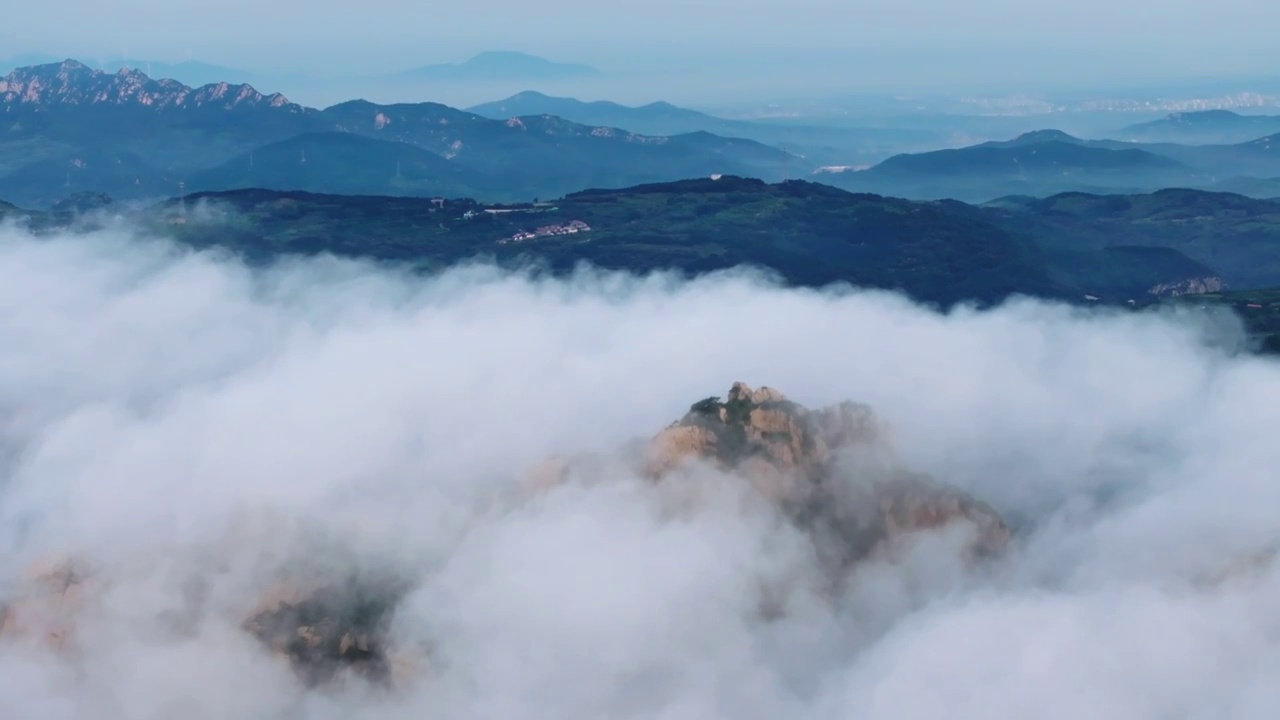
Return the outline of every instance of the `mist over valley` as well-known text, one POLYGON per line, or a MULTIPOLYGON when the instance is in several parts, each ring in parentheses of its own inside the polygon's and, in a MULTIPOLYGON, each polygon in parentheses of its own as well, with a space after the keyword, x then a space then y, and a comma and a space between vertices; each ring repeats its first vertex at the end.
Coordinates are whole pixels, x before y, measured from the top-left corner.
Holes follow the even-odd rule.
POLYGON ((1280 387, 1280 112, 1267 4, 1230 0, 1215 8, 1015 7, 1004 4, 819 7, 807 0, 622 10, 585 4, 361 7, 135 7, 164 31, 145 39, 98 6, 15 9, 0 86, 0 718, 322 720, 503 718, 1272 719, 1280 705, 1278 446, 1268 436, 1280 387))

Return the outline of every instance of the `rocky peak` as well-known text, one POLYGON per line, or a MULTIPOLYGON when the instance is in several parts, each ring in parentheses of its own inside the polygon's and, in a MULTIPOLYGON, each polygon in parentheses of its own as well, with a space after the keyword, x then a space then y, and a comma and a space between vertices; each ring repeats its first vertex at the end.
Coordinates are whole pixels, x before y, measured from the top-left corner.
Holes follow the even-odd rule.
MULTIPOLYGON (((966 538, 959 550, 972 561, 1000 554, 1012 538, 1008 526, 993 508, 961 490, 905 467, 893 449, 891 428, 865 404, 847 401, 812 411, 768 386, 756 389, 737 381, 724 398, 709 397, 693 404, 685 415, 645 443, 641 453, 642 472, 655 482, 697 481, 696 467, 710 465, 739 479, 775 505, 802 531, 809 535, 833 585, 840 585, 859 562, 872 557, 891 557, 922 532, 955 528, 966 538)), ((538 466, 527 476, 527 490, 538 493, 564 482, 579 463, 589 467, 591 458, 555 457, 538 466)))
POLYGON ((258 108, 276 108, 298 113, 306 111, 279 94, 264 95, 248 84, 233 85, 225 82, 193 88, 171 79, 154 79, 137 69, 123 68, 114 73, 96 71, 71 59, 62 63, 18 68, 0 80, 0 104, 36 108, 50 108, 72 106, 104 106, 190 109, 200 107, 212 107, 221 109, 258 108))
POLYGON ((648 469, 651 474, 660 474, 695 457, 713 461, 731 471, 745 463, 765 463, 780 472, 813 471, 830 462, 833 449, 886 442, 887 430, 866 405, 848 402, 817 411, 810 411, 787 399, 784 394, 767 386, 754 390, 743 382, 735 382, 723 402, 719 397, 710 397, 693 404, 685 416, 655 437, 650 444, 648 469))
POLYGON ((389 649, 388 631, 391 615, 406 589, 393 581, 374 581, 369 578, 348 578, 338 582, 284 582, 267 591, 245 621, 242 627, 290 665, 303 683, 314 685, 330 680, 343 671, 350 670, 374 682, 386 683, 393 678, 396 662, 389 649))
POLYGON ((854 563, 873 554, 890 553, 917 532, 964 523, 972 532, 965 552, 974 557, 998 554, 1010 540, 1009 529, 995 510, 962 491, 905 468, 895 456, 890 441, 890 428, 866 405, 849 401, 812 411, 787 399, 781 392, 765 386, 755 390, 740 382, 734 383, 724 401, 714 396, 693 404, 684 417, 654 437, 645 450, 645 468, 649 476, 659 480, 694 462, 709 462, 750 482, 815 538, 815 546, 839 578, 854 563))

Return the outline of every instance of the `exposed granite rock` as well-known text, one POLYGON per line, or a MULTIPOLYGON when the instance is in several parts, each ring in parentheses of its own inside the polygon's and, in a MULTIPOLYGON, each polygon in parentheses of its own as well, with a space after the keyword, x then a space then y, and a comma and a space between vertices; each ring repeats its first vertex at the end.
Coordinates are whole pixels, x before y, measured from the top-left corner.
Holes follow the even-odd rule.
POLYGON ((309 584, 289 583, 280 585, 266 593, 243 627, 260 640, 278 656, 287 659, 302 681, 313 686, 329 680, 342 670, 351 670, 372 681, 386 683, 391 679, 392 665, 388 647, 388 631, 392 614, 404 591, 394 583, 352 581, 344 583, 309 584))
POLYGON ((750 481, 784 508, 800 526, 814 534, 818 551, 840 570, 871 554, 890 550, 894 544, 913 533, 961 522, 970 523, 975 531, 969 551, 976 556, 992 555, 1005 548, 1011 533, 996 511, 965 493, 903 468, 889 453, 889 428, 865 405, 848 401, 815 411, 799 406, 771 387, 754 390, 740 382, 733 385, 724 401, 713 397, 694 404, 686 416, 658 434, 647 447, 645 469, 655 480, 693 461, 711 462, 750 481), (877 458, 875 462, 855 468, 849 456, 862 451, 877 458))
POLYGON ((124 69, 111 73, 94 70, 72 59, 61 63, 18 68, 0 79, 0 108, 20 106, 43 107, 98 105, 183 109, 204 107, 228 110, 245 108, 276 109, 293 114, 305 114, 306 109, 289 101, 280 94, 264 94, 245 84, 216 83, 193 88, 171 79, 154 79, 135 69, 124 69))
MULTIPOLYGON (((893 455, 890 428, 866 405, 849 401, 816 410, 806 409, 771 387, 754 389, 740 382, 734 383, 724 400, 714 396, 695 403, 685 416, 654 436, 641 450, 642 471, 654 481, 665 481, 696 464, 707 463, 743 479, 776 505, 811 537, 819 556, 837 582, 860 560, 892 553, 919 532, 964 524, 971 531, 965 553, 973 559, 998 555, 1007 545, 1011 536, 1008 526, 993 508, 962 491, 904 467, 893 455)), ((544 490, 566 480, 573 468, 591 459, 557 457, 544 462, 526 476, 526 490, 544 490)))

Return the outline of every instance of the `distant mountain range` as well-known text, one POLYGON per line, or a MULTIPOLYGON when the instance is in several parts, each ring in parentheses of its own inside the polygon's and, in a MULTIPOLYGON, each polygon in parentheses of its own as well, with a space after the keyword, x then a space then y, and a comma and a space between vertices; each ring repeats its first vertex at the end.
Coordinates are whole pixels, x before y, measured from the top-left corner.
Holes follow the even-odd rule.
POLYGON ((191 192, 249 187, 374 195, 472 196, 489 202, 554 198, 585 187, 613 188, 716 175, 757 177, 769 181, 808 176, 848 190, 917 199, 953 198, 977 203, 1009 195, 1045 196, 1068 191, 1139 193, 1169 187, 1224 189, 1273 197, 1280 174, 1279 134, 1242 143, 1198 145, 1082 139, 1051 128, 962 148, 892 155, 878 164, 864 161, 878 134, 887 144, 903 144, 903 131, 804 127, 761 121, 729 120, 660 102, 638 107, 525 93, 466 111, 430 102, 383 105, 356 99, 317 110, 243 83, 218 82, 195 87, 126 67, 110 74, 67 61, 17 69, 0 80, 0 196, 27 206, 47 208, 74 194, 104 192, 119 199, 150 198, 175 193, 180 182, 191 192))
MULTIPOLYGON (((178 62, 169 62, 138 59, 119 59, 99 61, 79 60, 85 65, 110 73, 114 73, 124 68, 138 69, 153 78, 170 78, 188 85, 197 86, 222 82, 243 83, 252 81, 254 77, 251 72, 193 60, 178 62)), ((30 53, 0 60, 0 73, 6 74, 20 68, 39 65, 60 63, 61 58, 38 53, 30 53)))
POLYGON ((1207 111, 1173 113, 1162 119, 1128 126, 1119 131, 1117 138, 1121 140, 1155 143, 1208 144, 1227 144, 1240 143, 1263 136, 1280 133, 1280 115, 1244 115, 1226 110, 1209 110, 1207 111))
POLYGON ((1139 193, 1170 187, 1236 190, 1273 197, 1273 178, 1280 177, 1280 136, 1271 136, 1233 145, 1189 145, 1080 139, 1056 129, 1029 132, 1007 141, 991 141, 968 147, 894 156, 863 171, 836 173, 824 176, 825 180, 845 189, 889 194, 918 199, 947 198, 980 202, 1007 195, 1045 196, 1070 191, 1139 193))
POLYGON ((608 101, 584 101, 567 97, 557 97, 534 91, 525 91, 504 99, 469 107, 468 111, 494 119, 546 115, 557 116, 576 123, 623 128, 641 134, 666 135, 696 132, 706 132, 749 139, 783 148, 795 154, 804 156, 812 165, 870 163, 888 156, 887 148, 907 146, 935 146, 945 138, 943 133, 919 129, 884 127, 838 127, 762 121, 747 121, 722 118, 663 102, 655 102, 635 107, 608 101))
POLYGON ((632 107, 609 101, 586 102, 572 98, 551 96, 535 91, 526 91, 502 100, 481 104, 466 109, 470 112, 494 119, 541 115, 553 115, 584 124, 625 127, 636 132, 659 134, 667 134, 710 130, 714 128, 738 126, 751 127, 752 123, 731 121, 663 102, 656 102, 637 107, 632 107))
MULTIPOLYGON (((509 98, 469 108, 472 112, 494 118, 541 114, 559 116, 579 122, 608 124, 643 132, 705 130, 742 137, 784 147, 825 171, 815 178, 852 190, 927 199, 948 197, 978 202, 1010 194, 1046 195, 1073 190, 1100 192, 1143 192, 1171 186, 1201 187, 1241 192, 1260 197, 1279 196, 1274 178, 1280 178, 1280 161, 1269 149, 1274 138, 1266 137, 1231 145, 1187 145, 1109 140, 1086 140, 1055 129, 1034 130, 1009 140, 985 142, 968 147, 895 155, 876 163, 863 163, 876 131, 863 129, 816 128, 724 119, 661 102, 635 108, 604 101, 588 102, 525 91, 509 98)), ((1227 114, 1256 129, 1268 127, 1269 118, 1227 114)), ((1218 113, 1187 113, 1180 120, 1188 123, 1211 122, 1218 113)), ((899 144, 911 141, 903 131, 885 131, 880 138, 899 144)))
MULTIPOLYGON (((584 78, 603 75, 599 69, 583 64, 556 62, 526 53, 503 51, 480 52, 462 63, 433 64, 391 73, 390 77, 447 82, 504 81, 517 82, 535 82, 584 78)), ((113 73, 125 68, 139 70, 154 78, 172 78, 185 84, 197 86, 222 82, 243 83, 255 81, 260 75, 248 71, 194 60, 175 62, 129 58, 103 59, 83 57, 75 59, 90 68, 113 73)), ((0 60, 0 73, 8 73, 20 68, 60 63, 64 58, 40 53, 25 53, 0 60)))
POLYGON ((601 74, 596 68, 581 64, 556 62, 525 53, 505 51, 491 51, 478 54, 463 63, 437 64, 420 67, 397 73, 398 76, 437 81, 539 81, 568 79, 595 76, 601 74))
POLYGON ((265 95, 245 84, 234 85, 224 82, 193 88, 172 79, 154 79, 135 68, 108 72, 94 70, 77 61, 69 60, 62 63, 17 69, 0 80, 0 97, 7 115, 36 117, 68 107, 89 108, 167 110, 188 111, 196 109, 222 111, 267 107, 283 108, 294 114, 302 114, 303 108, 290 103, 280 94, 265 95))
POLYGON ((802 161, 779 149, 748 140, 726 138, 703 132, 650 136, 604 126, 590 126, 545 116, 496 120, 434 103, 384 105, 355 100, 320 110, 295 104, 278 94, 263 94, 247 84, 218 83, 194 88, 172 80, 155 80, 135 68, 106 74, 74 61, 19 69, 0 80, 0 195, 44 208, 73 193, 101 191, 123 199, 148 196, 182 181, 190 191, 229 187, 238 183, 274 189, 310 189, 372 194, 412 194, 465 193, 496 201, 556 196, 586 186, 610 187, 712 174, 743 174, 778 179, 792 166, 803 172, 802 161))

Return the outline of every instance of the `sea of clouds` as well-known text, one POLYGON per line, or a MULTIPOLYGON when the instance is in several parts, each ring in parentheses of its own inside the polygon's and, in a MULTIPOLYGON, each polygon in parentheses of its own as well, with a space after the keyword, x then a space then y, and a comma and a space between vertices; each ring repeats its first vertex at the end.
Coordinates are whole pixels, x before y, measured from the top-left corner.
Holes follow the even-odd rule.
POLYGON ((1239 351, 1240 327, 1223 316, 1088 311, 1023 299, 990 311, 937 312, 886 292, 787 290, 747 271, 688 280, 584 271, 558 279, 473 264, 427 278, 368 263, 320 257, 253 269, 217 252, 197 253, 120 228, 39 238, 13 226, 0 229, 0 600, 19 594, 32 562, 74 556, 103 582, 76 628, 75 652, 58 652, 30 639, 0 637, 0 717, 46 719, 660 718, 664 719, 1275 718, 1280 706, 1280 579, 1269 554, 1280 537, 1280 444, 1274 438, 1280 364, 1239 351), (810 408, 849 399, 868 403, 893 426, 896 450, 905 464, 965 489, 997 508, 1018 531, 1007 557, 977 570, 958 562, 945 533, 897 561, 868 563, 835 600, 819 592, 813 548, 803 535, 734 480, 708 472, 698 503, 682 503, 681 490, 647 482, 619 461, 536 495, 521 484, 524 471, 552 454, 609 451, 651 435, 736 379, 777 388, 810 408), (397 644, 429 650, 394 692, 353 682, 309 690, 238 624, 272 576, 303 565, 396 573, 411 585, 393 620, 397 644), (761 587, 781 588, 782 617, 762 619, 757 603, 761 587))

